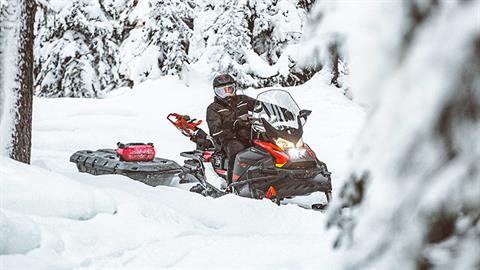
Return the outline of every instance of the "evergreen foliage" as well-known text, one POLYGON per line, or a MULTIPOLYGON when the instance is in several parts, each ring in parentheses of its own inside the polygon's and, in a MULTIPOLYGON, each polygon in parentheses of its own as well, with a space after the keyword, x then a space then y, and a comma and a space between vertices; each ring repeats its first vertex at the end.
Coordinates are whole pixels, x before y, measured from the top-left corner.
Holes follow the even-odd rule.
POLYGON ((288 53, 284 54, 288 46, 299 42, 302 34, 307 12, 298 1, 288 0, 254 0, 238 1, 222 0, 224 1, 207 2, 205 14, 214 14, 215 19, 207 22, 211 25, 206 26, 203 38, 206 42, 206 57, 212 66, 212 76, 216 73, 230 73, 234 75, 242 86, 250 86, 259 87, 277 85, 295 85, 304 82, 310 78, 308 68, 297 68, 295 57, 288 53))
POLYGON ((251 21, 252 27, 252 43, 254 47, 254 51, 270 64, 275 64, 281 56, 286 45, 299 41, 302 34, 303 22, 306 13, 295 5, 295 1, 283 0, 249 0, 249 6, 252 11, 251 21))
POLYGON ((160 50, 159 67, 160 65, 162 75, 172 75, 179 74, 189 62, 188 52, 189 46, 189 41, 193 34, 193 24, 194 12, 193 8, 195 5, 193 1, 175 0, 154 0, 151 4, 151 11, 149 14, 149 20, 145 23, 144 38, 144 42, 149 43, 150 46, 155 46, 160 50))
POLYGON ((193 35, 193 22, 195 14, 194 9, 196 6, 193 0, 145 0, 134 7, 132 14, 144 14, 144 16, 135 15, 135 18, 130 18, 136 28, 130 31, 121 48, 121 73, 136 83, 143 81, 149 78, 154 78, 164 75, 180 75, 185 69, 190 62, 190 58, 188 54, 190 45, 190 41, 193 35))
POLYGON ((201 62, 200 70, 208 72, 211 77, 219 73, 231 73, 243 87, 251 86, 258 87, 278 85, 295 85, 303 83, 319 70, 319 66, 304 65, 298 57, 300 50, 288 48, 300 42, 304 30, 307 14, 314 0, 222 0, 218 1, 208 0, 201 1, 185 0, 73 0, 58 11, 48 5, 42 5, 37 20, 37 40, 35 66, 36 95, 54 97, 100 97, 105 93, 119 86, 134 84, 166 75, 184 76, 189 69, 190 64, 201 62))
POLYGON ((102 12, 98 3, 85 0, 74 0, 72 3, 58 13, 50 9, 44 9, 39 19, 35 65, 35 80, 36 94, 40 96, 59 97, 101 97, 104 92, 114 88, 119 84, 118 65, 118 47, 115 41, 115 30, 102 12))
POLYGON ((214 11, 218 15, 209 27, 204 35, 204 39, 206 39, 207 55, 211 65, 213 73, 229 73, 236 77, 237 81, 244 85, 256 85, 256 81, 252 75, 244 71, 244 66, 247 62, 247 58, 246 53, 252 49, 251 42, 251 38, 248 34, 248 25, 249 11, 243 1, 229 0, 225 0, 215 4, 214 11))

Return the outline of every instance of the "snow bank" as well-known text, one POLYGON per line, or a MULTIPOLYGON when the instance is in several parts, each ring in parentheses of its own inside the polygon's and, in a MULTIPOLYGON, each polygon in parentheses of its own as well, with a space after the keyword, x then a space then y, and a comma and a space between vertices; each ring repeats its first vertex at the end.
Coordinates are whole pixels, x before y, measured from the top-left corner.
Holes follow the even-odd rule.
POLYGON ((7 217, 0 209, 0 255, 4 254, 8 254, 25 253, 31 250, 40 246, 41 235, 38 227, 36 223, 31 220, 27 218, 15 217, 11 218, 7 217))
POLYGON ((1 157, 0 174, 0 186, 1 208, 6 210, 35 215, 64 217, 75 219, 88 219, 93 217, 99 213, 115 213, 116 207, 112 199, 105 192, 86 187, 61 175, 46 170, 16 162, 7 158, 1 157))

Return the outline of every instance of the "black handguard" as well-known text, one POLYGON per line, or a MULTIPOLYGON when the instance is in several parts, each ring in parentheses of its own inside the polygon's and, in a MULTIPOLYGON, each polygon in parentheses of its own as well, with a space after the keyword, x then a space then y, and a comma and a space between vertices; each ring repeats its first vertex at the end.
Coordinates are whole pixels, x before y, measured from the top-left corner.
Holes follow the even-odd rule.
POLYGON ((248 114, 243 114, 238 117, 233 124, 233 129, 235 130, 239 130, 243 128, 246 128, 250 126, 250 118, 248 114))
POLYGON ((208 135, 201 129, 198 129, 197 132, 193 133, 191 137, 190 136, 190 140, 196 143, 197 149, 202 150, 209 149, 207 148, 212 148, 213 146, 212 142, 208 139, 208 135))
POLYGON ((237 120, 234 121, 232 125, 233 130, 238 130, 240 127, 241 123, 240 123, 241 121, 237 119, 237 120))

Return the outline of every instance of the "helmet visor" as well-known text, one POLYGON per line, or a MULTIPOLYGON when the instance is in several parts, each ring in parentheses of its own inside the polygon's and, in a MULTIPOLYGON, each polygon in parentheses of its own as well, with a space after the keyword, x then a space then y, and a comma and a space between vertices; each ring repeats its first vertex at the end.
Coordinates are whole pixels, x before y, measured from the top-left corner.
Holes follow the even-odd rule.
POLYGON ((214 91, 217 96, 221 98, 225 98, 230 96, 234 96, 236 91, 236 87, 235 84, 227 84, 229 85, 225 85, 217 87, 214 88, 214 91))

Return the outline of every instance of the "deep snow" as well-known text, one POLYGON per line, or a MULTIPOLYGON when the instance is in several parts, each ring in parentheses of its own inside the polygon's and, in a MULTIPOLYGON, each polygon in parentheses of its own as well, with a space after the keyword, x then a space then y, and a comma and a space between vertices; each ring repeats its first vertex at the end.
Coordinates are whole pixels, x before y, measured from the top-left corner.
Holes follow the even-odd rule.
MULTIPOLYGON (((183 268, 313 269, 337 266, 337 260, 331 246, 335 232, 325 230, 326 214, 301 208, 294 204, 278 206, 266 200, 260 201, 241 198, 230 195, 217 199, 208 198, 173 187, 150 187, 122 176, 95 176, 78 173, 74 164, 67 162, 73 151, 84 149, 113 148, 117 142, 152 142, 156 145, 157 155, 182 162, 179 152, 193 149, 193 144, 180 134, 165 118, 172 111, 204 119, 206 106, 213 100, 208 81, 192 77, 188 87, 174 77, 163 77, 157 80, 147 81, 130 90, 120 89, 113 92, 105 99, 34 99, 33 154, 31 167, 4 158, 0 160, 0 263, 1 269, 26 268, 63 269, 68 268, 84 269, 183 268)), ((288 89, 301 107, 314 110, 306 125, 304 138, 333 172, 333 197, 347 176, 349 151, 364 117, 364 109, 344 97, 341 91, 324 83, 324 79, 319 75, 305 85, 288 89)), ((308 198, 297 198, 296 202, 309 202, 316 194, 308 198)), ((246 94, 255 96, 260 90, 247 90, 246 94)))

